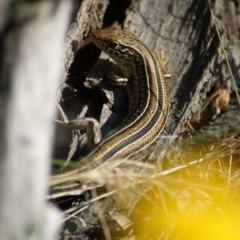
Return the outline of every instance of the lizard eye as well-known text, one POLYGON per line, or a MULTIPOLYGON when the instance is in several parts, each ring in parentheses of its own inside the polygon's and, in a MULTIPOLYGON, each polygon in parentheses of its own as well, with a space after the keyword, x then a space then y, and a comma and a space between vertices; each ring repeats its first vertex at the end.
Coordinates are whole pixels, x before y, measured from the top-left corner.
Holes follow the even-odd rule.
POLYGON ((110 48, 117 49, 119 45, 119 43, 115 42, 109 42, 108 44, 110 48))

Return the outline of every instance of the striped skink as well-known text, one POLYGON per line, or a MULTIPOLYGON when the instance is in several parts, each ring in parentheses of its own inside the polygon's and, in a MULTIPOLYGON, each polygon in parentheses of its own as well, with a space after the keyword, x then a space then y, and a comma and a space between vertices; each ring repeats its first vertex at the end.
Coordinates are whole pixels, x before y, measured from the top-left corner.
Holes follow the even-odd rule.
POLYGON ((91 40, 95 45, 110 56, 117 64, 121 69, 127 80, 124 84, 122 80, 118 82, 118 79, 113 79, 116 85, 121 85, 126 84, 129 96, 130 107, 129 108, 129 113, 125 120, 113 131, 104 138, 80 163, 84 163, 81 167, 68 171, 64 174, 54 175, 51 180, 51 188, 54 189, 59 184, 67 184, 74 180, 74 176, 85 169, 93 169, 101 167, 120 159, 135 159, 147 151, 157 139, 164 128, 168 115, 169 103, 166 82, 166 78, 170 76, 162 58, 148 49, 144 43, 131 33, 115 28, 109 28, 97 30, 91 33, 91 40))

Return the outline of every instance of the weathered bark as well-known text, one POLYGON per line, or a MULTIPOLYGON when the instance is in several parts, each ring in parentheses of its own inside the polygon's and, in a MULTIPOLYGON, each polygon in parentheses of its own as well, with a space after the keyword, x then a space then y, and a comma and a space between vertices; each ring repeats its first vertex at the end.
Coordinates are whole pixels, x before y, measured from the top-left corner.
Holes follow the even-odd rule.
POLYGON ((0 92, 0 133, 1 137, 0 150, 0 239, 56 239, 59 229, 60 214, 46 202, 47 184, 50 171, 50 163, 54 130, 53 119, 55 115, 55 103, 57 84, 59 80, 62 61, 63 46, 71 12, 71 1, 39 1, 31 3, 28 1, 12 2, 5 3, 4 13, 0 20, 0 28, 1 32, 0 43, 1 52, 0 65, 1 76, 0 83, 1 87, 0 92))
MULTIPOLYGON (((175 138, 184 132, 186 124, 191 117, 193 113, 197 112, 208 91, 218 78, 223 57, 218 38, 209 9, 209 1, 195 1, 191 0, 179 1, 151 1, 147 0, 135 1, 121 1, 121 8, 119 1, 112 1, 105 12, 108 1, 83 1, 77 20, 70 31, 65 59, 65 71, 63 75, 63 84, 68 76, 70 84, 79 91, 79 95, 63 103, 63 107, 70 119, 76 118, 83 106, 88 106, 88 113, 101 121, 103 136, 117 125, 127 113, 126 106, 122 103, 127 101, 125 89, 119 89, 105 85, 101 59, 90 72, 92 64, 96 58, 92 56, 98 52, 93 44, 81 49, 82 44, 90 31, 102 27, 106 27, 116 21, 126 29, 134 33, 152 49, 163 50, 166 58, 167 66, 172 74, 172 78, 168 83, 171 109, 168 123, 149 160, 157 158, 160 166, 162 157, 168 146, 175 138), (85 72, 89 72, 87 83, 83 86, 83 78, 85 78, 85 72), (94 80, 99 78, 104 79, 99 83, 94 80), (106 105, 106 101, 115 103, 106 105), (73 50, 76 52, 74 57, 73 50)), ((87 213, 82 211, 81 216, 85 220, 86 227, 79 227, 78 231, 83 235, 99 220, 99 215, 103 214, 108 219, 115 219, 114 214, 121 210, 134 205, 144 192, 152 186, 146 184, 127 192, 127 203, 120 203, 109 209, 110 205, 115 199, 106 200, 90 205, 87 213)), ((223 1, 211 0, 211 7, 216 17, 221 20, 223 13, 223 1)), ((122 217, 128 217, 131 212, 131 208, 121 212, 122 217)), ((74 94, 66 89, 63 92, 64 99, 74 94)), ((62 92, 64 85, 62 85, 58 99, 60 102, 62 92)), ((79 135, 75 135, 75 146, 79 135)), ((221 32, 224 33, 224 29, 219 25, 221 32)))

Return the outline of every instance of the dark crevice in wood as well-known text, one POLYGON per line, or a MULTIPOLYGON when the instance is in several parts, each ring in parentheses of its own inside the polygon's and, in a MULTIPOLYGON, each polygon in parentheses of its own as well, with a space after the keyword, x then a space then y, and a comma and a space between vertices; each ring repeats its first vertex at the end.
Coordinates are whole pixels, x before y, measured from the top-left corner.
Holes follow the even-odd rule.
POLYGON ((122 1, 116 0, 111 0, 110 3, 107 8, 105 14, 103 21, 103 27, 107 27, 114 23, 114 22, 118 22, 121 25, 123 22, 126 16, 126 11, 130 4, 131 4, 131 0, 120 0, 122 1))
MULTIPOLYGON (((202 16, 201 20, 203 20, 200 34, 196 44, 192 50, 189 49, 189 51, 192 51, 193 60, 189 67, 188 71, 187 71, 182 80, 178 90, 175 97, 181 101, 178 101, 177 109, 181 109, 181 106, 183 106, 183 102, 187 103, 190 99, 192 94, 196 88, 196 82, 199 82, 201 79, 206 66, 202 66, 202 61, 204 61, 205 54, 207 53, 203 52, 203 51, 205 44, 206 43, 202 40, 207 38, 208 33, 207 29, 210 23, 210 13, 208 10, 208 13, 202 16)), ((197 28, 199 24, 199 20, 198 19, 192 24, 195 25, 195 29, 197 28)))

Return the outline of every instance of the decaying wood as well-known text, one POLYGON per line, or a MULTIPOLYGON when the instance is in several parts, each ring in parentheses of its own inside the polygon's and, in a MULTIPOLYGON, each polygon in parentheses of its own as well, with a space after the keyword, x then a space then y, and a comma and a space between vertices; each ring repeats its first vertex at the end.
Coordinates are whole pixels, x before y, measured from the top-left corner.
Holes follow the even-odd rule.
MULTIPOLYGON (((168 123, 163 134, 160 138, 156 147, 150 157, 149 161, 157 158, 160 166, 162 157, 167 148, 172 141, 184 132, 186 124, 193 114, 197 112, 207 93, 218 78, 221 67, 223 56, 210 12, 210 6, 216 17, 221 20, 223 13, 223 1, 212 0, 196 1, 191 0, 179 1, 163 1, 145 0, 137 1, 133 0, 124 2, 126 8, 122 10, 126 17, 118 23, 125 28, 135 34, 152 49, 163 50, 168 68, 172 74, 172 78, 168 83, 171 110, 168 123)), ((78 90, 80 96, 68 101, 64 100, 62 106, 70 118, 76 118, 83 106, 87 106, 87 114, 94 116, 102 123, 104 135, 115 127, 116 121, 111 125, 111 119, 122 119, 122 109, 126 109, 125 104, 121 107, 122 100, 126 101, 126 94, 123 89, 119 89, 109 86, 105 79, 103 64, 104 60, 100 60, 90 72, 90 62, 94 62, 96 58, 91 58, 90 53, 95 54, 98 50, 92 45, 82 49, 75 48, 76 52, 74 59, 72 47, 77 40, 77 46, 82 46, 83 39, 88 36, 89 32, 97 28, 110 26, 103 19, 108 19, 110 23, 117 21, 106 10, 108 1, 83 1, 77 20, 73 26, 68 37, 67 49, 65 59, 65 70, 62 85, 68 76, 70 84, 78 90), (87 71, 90 75, 86 76, 83 72, 87 71), (102 79, 96 83, 94 79, 102 79), (84 84, 82 80, 88 78, 84 84), (77 82, 73 77, 78 77, 77 82), (97 12, 91 12, 94 8, 97 12), (98 8, 99 4, 104 7, 98 8)), ((84 219, 84 224, 80 224, 83 229, 77 228, 83 236, 99 219, 99 215, 103 214, 108 220, 113 219, 123 228, 132 224, 127 220, 132 207, 144 192, 152 186, 145 183, 137 188, 130 188, 131 190, 124 192, 127 201, 116 204, 110 210, 109 207, 117 199, 113 198, 89 205, 88 212, 82 212, 80 217, 84 219), (124 223, 120 224, 116 215, 121 210, 121 216, 124 223)), ((114 1, 110 1, 110 7, 113 15, 120 10, 114 1)), ((74 94, 65 89, 60 95, 59 101, 69 95, 74 94)), ((220 29, 224 37, 224 30, 219 22, 220 29)))
POLYGON ((0 133, 1 137, 0 150, 0 239, 56 239, 60 226, 61 215, 56 210, 46 202, 47 184, 50 171, 50 163, 54 128, 53 121, 55 110, 55 102, 57 83, 60 77, 62 54, 65 36, 68 28, 72 5, 71 1, 39 1, 35 2, 23 1, 17 2, 5 1, 5 8, 1 8, 1 13, 4 9, 4 15, 1 15, 0 24, 1 35, 0 40, 1 55, 0 60, 0 133))

